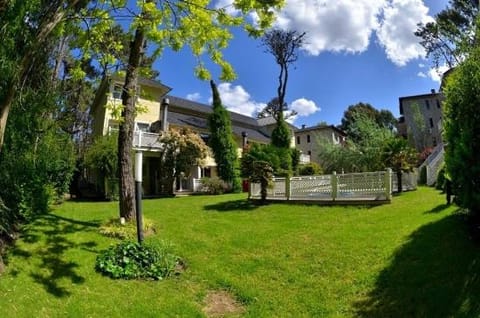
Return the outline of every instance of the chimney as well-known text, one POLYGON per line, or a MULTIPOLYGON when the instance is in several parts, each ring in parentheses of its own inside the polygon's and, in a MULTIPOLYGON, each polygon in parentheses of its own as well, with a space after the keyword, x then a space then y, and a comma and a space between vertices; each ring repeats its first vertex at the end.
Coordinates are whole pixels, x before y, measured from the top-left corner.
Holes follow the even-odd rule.
POLYGON ((435 89, 431 89, 431 93, 434 94, 436 93, 435 89))
POLYGON ((242 130, 241 136, 242 134, 242 145, 243 149, 245 149, 247 145, 247 136, 248 136, 247 132, 243 131, 242 130))
POLYGON ((306 127, 306 125, 304 124, 302 124, 302 129, 305 129, 306 127))
POLYGON ((168 130, 168 121, 167 116, 168 118, 168 113, 169 99, 167 98, 163 98, 161 104, 160 112, 161 120, 161 125, 160 130, 163 132, 167 132, 168 130))

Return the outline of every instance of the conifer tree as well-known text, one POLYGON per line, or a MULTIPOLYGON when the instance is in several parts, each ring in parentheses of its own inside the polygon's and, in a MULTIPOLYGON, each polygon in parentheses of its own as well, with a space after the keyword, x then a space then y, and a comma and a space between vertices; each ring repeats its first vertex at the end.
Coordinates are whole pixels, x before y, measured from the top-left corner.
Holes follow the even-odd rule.
POLYGON ((237 146, 233 136, 231 120, 230 115, 223 105, 216 85, 212 79, 210 82, 212 91, 213 101, 213 113, 208 117, 208 122, 210 133, 209 145, 212 149, 217 166, 218 174, 222 180, 231 185, 232 190, 236 192, 240 190, 239 167, 239 163, 237 155, 237 146))

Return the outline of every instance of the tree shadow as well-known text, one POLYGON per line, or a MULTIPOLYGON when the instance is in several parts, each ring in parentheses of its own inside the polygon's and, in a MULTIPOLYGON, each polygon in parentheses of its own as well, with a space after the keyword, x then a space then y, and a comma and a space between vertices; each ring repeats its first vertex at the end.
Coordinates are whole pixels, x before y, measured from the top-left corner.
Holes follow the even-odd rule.
POLYGON ((257 209, 259 205, 250 200, 241 199, 241 200, 228 201, 204 206, 204 210, 209 211, 225 212, 238 211, 240 212, 245 211, 251 211, 257 209))
POLYGON ((374 290, 370 291, 365 300, 358 302, 354 305, 357 317, 434 317, 438 318, 449 317, 478 317, 480 313, 480 250, 468 239, 468 235, 461 217, 457 214, 453 214, 433 223, 427 224, 411 234, 407 243, 394 254, 390 265, 382 271, 377 279, 374 290))
MULTIPOLYGON (((30 245, 35 244, 35 250, 31 249, 22 249, 18 243, 12 250, 9 255, 21 258, 39 260, 39 265, 29 274, 35 282, 42 285, 47 292, 57 297, 65 297, 71 294, 63 281, 66 279, 70 281, 72 285, 84 283, 85 278, 78 273, 81 264, 70 260, 66 255, 67 252, 78 249, 93 253, 99 253, 96 249, 97 243, 93 241, 78 242, 73 240, 71 234, 78 232, 96 231, 100 225, 100 221, 93 221, 89 222, 73 219, 52 214, 46 214, 40 216, 28 226, 24 230, 21 236, 23 241, 30 245)), ((14 276, 18 275, 18 270, 14 270, 10 273, 14 276)))
POLYGON ((439 213, 443 211, 449 207, 451 205, 445 204, 441 204, 437 206, 426 212, 425 212, 426 214, 433 213, 431 214, 438 213, 439 213))

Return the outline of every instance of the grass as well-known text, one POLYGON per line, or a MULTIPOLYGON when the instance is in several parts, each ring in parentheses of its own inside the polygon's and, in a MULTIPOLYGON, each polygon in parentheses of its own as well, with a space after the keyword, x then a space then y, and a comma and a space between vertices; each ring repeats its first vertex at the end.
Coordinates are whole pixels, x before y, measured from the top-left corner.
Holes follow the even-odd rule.
POLYGON ((187 270, 179 276, 161 282, 112 280, 94 272, 95 259, 98 252, 119 241, 99 235, 99 225, 117 214, 117 203, 87 203, 67 202, 26 227, 22 237, 8 255, 8 270, 0 279, 0 317, 203 317, 204 298, 210 291, 226 290, 245 306, 243 317, 472 317, 480 315, 480 252, 470 241, 455 207, 444 205, 444 197, 433 189, 421 188, 394 198, 393 204, 374 207, 327 207, 280 204, 253 207, 245 199, 245 195, 198 196, 143 201, 144 214, 156 224, 156 234, 148 240, 166 240, 175 243, 177 254, 185 258, 187 270))

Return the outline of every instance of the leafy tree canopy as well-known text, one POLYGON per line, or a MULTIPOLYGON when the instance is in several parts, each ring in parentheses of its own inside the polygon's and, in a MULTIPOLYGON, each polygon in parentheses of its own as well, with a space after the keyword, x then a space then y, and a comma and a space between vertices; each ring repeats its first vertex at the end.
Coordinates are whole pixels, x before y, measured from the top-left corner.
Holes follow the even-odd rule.
POLYGON ((388 110, 378 110, 368 103, 363 103, 361 102, 354 105, 350 105, 344 114, 341 120, 341 124, 339 128, 346 132, 349 138, 354 141, 358 141, 362 137, 354 130, 358 129, 358 125, 355 123, 357 119, 361 117, 365 117, 373 120, 373 124, 374 123, 381 128, 386 128, 391 131, 395 129, 397 121, 393 114, 388 110))
POLYGON ((431 56, 437 68, 444 64, 450 68, 456 65, 463 60, 468 51, 475 44, 475 21, 478 14, 478 1, 466 0, 450 0, 449 5, 435 16, 434 21, 423 24, 419 24, 415 35, 421 39, 420 43, 425 49, 427 58, 431 56))

